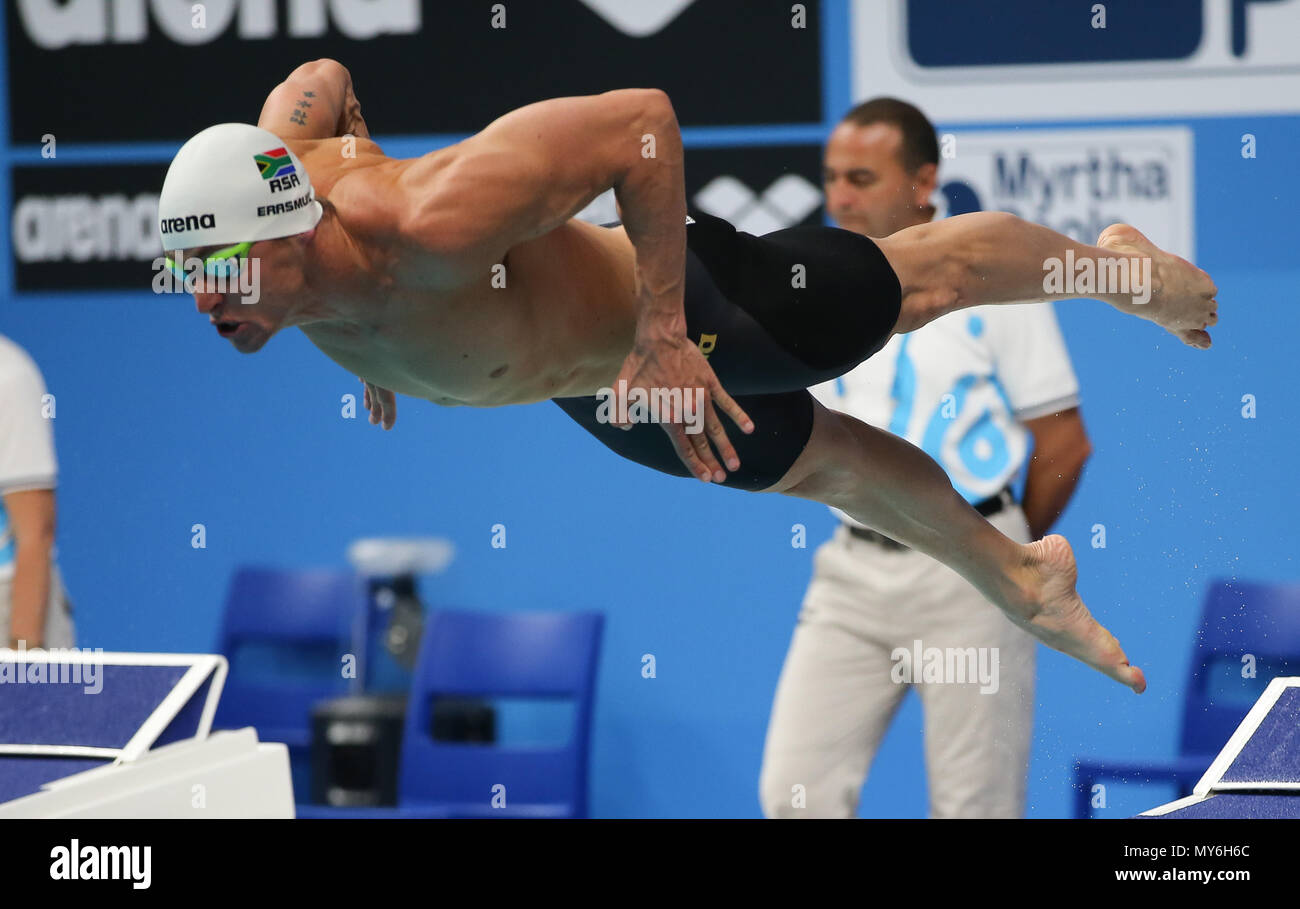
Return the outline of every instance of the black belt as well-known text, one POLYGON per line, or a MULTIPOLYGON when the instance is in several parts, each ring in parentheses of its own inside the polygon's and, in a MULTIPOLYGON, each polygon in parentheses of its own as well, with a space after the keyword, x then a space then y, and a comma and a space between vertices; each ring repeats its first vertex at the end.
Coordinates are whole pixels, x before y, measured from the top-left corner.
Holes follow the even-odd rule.
MULTIPOLYGON (((1011 489, 1008 485, 999 494, 976 503, 972 507, 984 517, 991 517, 1016 503, 1011 489)), ((878 545, 885 549, 901 551, 910 548, 872 529, 845 524, 849 532, 855 537, 878 545)))

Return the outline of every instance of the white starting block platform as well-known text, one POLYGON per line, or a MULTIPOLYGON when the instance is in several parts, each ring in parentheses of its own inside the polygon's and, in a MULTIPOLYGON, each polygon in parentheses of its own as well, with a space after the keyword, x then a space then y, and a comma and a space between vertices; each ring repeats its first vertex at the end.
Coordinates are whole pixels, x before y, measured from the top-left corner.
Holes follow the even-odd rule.
POLYGON ((1192 795, 1143 812, 1139 817, 1152 818, 1300 818, 1300 677, 1281 677, 1273 679, 1194 788, 1192 795))
POLYGON ((0 818, 293 818, 294 808, 287 748, 284 744, 260 743, 253 728, 209 734, 227 670, 225 658, 215 655, 108 653, 92 651, 0 651, 0 818))

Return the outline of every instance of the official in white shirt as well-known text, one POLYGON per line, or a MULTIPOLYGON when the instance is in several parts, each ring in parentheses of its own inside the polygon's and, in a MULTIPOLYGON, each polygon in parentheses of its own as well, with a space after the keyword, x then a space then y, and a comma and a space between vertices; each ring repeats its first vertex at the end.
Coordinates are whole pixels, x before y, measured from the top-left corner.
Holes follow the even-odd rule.
POLYGON ((71 610, 55 560, 55 528, 57 471, 48 398, 41 373, 28 354, 10 339, 0 334, 0 646, 34 648, 72 647, 76 639, 71 610))
MULTIPOLYGON (((908 689, 915 687, 923 706, 926 765, 931 817, 1023 817, 1034 705, 1035 643, 954 571, 836 513, 842 524, 815 553, 813 574, 779 681, 766 740, 760 782, 761 805, 767 817, 854 817, 871 761, 908 689)), ((915 332, 894 336, 881 351, 841 378, 813 390, 821 403, 908 439, 944 467, 955 489, 1004 533, 1022 543, 1041 538, 1067 505, 1091 448, 1080 417, 1078 383, 1051 306, 982 306, 944 316, 915 332), (1027 464, 1024 502, 1016 503, 1010 486, 1027 464)), ((878 98, 856 106, 832 134, 825 151, 824 180, 829 214, 843 227, 877 238, 932 219, 939 156, 934 127, 918 109, 896 99, 878 98)))

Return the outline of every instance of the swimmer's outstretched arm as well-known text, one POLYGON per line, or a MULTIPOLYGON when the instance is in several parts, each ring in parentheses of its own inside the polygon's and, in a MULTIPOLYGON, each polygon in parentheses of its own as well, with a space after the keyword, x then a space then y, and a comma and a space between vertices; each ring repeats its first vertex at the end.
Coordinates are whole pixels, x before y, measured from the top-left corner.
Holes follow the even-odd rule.
MULTIPOLYGON (((263 106, 258 125, 285 139, 323 139, 350 135, 369 139, 368 128, 362 116, 349 71, 337 61, 325 58, 300 65, 271 92, 263 106)), ((361 379, 364 387, 364 406, 370 416, 370 422, 391 430, 395 421, 395 397, 392 392, 361 379)))
POLYGON ((984 212, 962 215, 908 228, 876 241, 893 268, 903 288, 903 308, 896 331, 911 331, 948 312, 980 304, 1027 302, 1084 297, 1100 299, 1123 312, 1156 322, 1190 346, 1208 349, 1211 338, 1205 329, 1217 323, 1216 286, 1206 273, 1182 259, 1162 251, 1129 225, 1114 225, 1104 230, 1095 247, 1079 243, 1064 235, 1004 212, 984 212), (1090 270, 1094 281, 1085 286, 1075 279, 1090 270))
POLYGON ((618 378, 628 381, 626 388, 706 388, 704 432, 686 434, 681 412, 662 424, 683 462, 699 479, 724 481, 726 475, 708 444, 711 439, 732 470, 740 465, 714 403, 748 433, 753 423, 722 387, 698 348, 687 340, 683 308, 686 210, 680 133, 670 101, 661 90, 629 88, 592 96, 552 99, 525 106, 500 118, 472 138, 419 159, 404 169, 383 201, 385 222, 398 225, 404 242, 421 244, 454 280, 478 280, 515 245, 549 232, 571 218, 604 190, 613 188, 622 213, 623 225, 636 253, 634 272, 640 306, 633 348, 618 378))
POLYGON ((350 73, 343 65, 332 59, 321 59, 298 66, 267 98, 257 124, 284 139, 319 139, 351 135, 369 139, 369 133, 353 89, 350 73))

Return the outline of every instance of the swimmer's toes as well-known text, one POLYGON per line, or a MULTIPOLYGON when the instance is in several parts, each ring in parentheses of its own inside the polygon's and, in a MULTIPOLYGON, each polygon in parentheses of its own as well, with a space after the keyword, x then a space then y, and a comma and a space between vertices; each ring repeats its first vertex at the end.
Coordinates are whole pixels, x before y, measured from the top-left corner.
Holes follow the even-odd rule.
POLYGON ((1129 688, 1136 694, 1142 694, 1146 689, 1147 685, 1143 671, 1137 667, 1124 663, 1106 671, 1107 675, 1129 688))
POLYGON ((1146 681, 1143 671, 1130 663, 1118 641, 1107 629, 1098 625, 1100 644, 1097 655, 1099 669, 1112 678, 1139 694, 1143 693, 1146 687, 1146 681))

